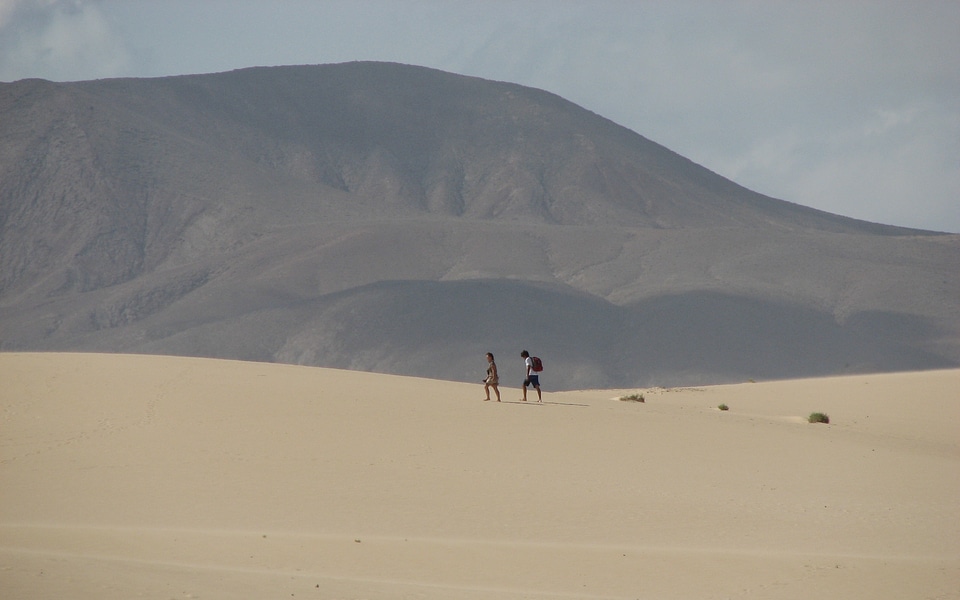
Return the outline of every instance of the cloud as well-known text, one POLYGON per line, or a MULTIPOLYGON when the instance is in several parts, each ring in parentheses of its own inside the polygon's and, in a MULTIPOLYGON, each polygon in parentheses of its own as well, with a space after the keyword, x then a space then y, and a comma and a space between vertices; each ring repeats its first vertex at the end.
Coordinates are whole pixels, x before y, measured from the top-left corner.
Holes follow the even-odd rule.
POLYGON ((909 106, 899 111, 880 110, 864 119, 859 131, 841 132, 835 136, 823 157, 811 166, 795 183, 798 202, 825 208, 840 206, 856 215, 868 215, 882 222, 960 233, 960 116, 943 111, 936 105, 909 106))
POLYGON ((0 31, 2 31, 3 27, 8 23, 17 5, 20 4, 20 0, 0 0, 0 31))
POLYGON ((555 81, 542 84, 752 189, 777 197, 837 213, 874 221, 960 232, 960 127, 960 35, 960 4, 943 2, 805 3, 681 3, 646 3, 633 17, 625 10, 615 22, 601 12, 581 15, 581 22, 598 24, 606 38, 593 37, 589 26, 564 42, 568 60, 562 61, 567 72, 550 74, 555 81))
POLYGON ((102 12, 98 2, 77 0, 0 0, 0 81, 11 81, 27 77, 39 77, 59 81, 82 80, 123 74, 129 65, 129 56, 120 38, 113 30, 102 12))

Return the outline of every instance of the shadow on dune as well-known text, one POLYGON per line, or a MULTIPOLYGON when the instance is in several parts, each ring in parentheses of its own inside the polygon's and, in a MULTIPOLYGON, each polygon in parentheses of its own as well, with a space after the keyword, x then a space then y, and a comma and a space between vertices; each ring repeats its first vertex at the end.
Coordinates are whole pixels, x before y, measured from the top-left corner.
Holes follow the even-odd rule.
POLYGON ((918 340, 929 339, 933 326, 917 316, 867 312, 840 323, 830 314, 790 304, 709 292, 694 292, 656 297, 623 307, 565 287, 510 280, 437 282, 379 282, 294 306, 248 314, 239 318, 209 323, 135 347, 135 351, 261 360, 408 375, 467 382, 480 381, 485 367, 484 352, 494 352, 501 372, 502 389, 518 388, 522 378, 521 348, 544 358, 544 390, 678 385, 817 376, 828 374, 955 367, 954 363, 921 347, 918 340), (228 355, 220 349, 246 347, 246 354, 228 355), (258 339, 255 347, 240 341, 258 339))

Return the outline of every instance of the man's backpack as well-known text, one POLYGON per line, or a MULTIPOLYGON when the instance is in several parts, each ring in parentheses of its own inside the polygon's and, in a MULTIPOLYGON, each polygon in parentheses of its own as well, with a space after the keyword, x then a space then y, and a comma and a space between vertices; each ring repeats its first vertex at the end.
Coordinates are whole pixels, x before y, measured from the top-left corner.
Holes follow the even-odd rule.
POLYGON ((535 356, 531 357, 532 363, 532 372, 541 372, 543 369, 543 365, 541 359, 538 357, 535 356))

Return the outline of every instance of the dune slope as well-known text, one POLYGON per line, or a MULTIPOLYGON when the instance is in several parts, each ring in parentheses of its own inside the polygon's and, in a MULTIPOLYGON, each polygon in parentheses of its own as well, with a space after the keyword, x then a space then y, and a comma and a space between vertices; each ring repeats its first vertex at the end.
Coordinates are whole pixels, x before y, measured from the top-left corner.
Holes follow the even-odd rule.
POLYGON ((545 393, 543 404, 517 402, 518 389, 502 388, 504 403, 484 402, 480 385, 296 366, 157 356, 0 353, 0 588, 8 598, 456 598, 957 598, 960 589, 960 413, 955 400, 959 370, 689 388, 545 393), (830 414, 831 425, 812 425, 804 419, 813 410, 830 414), (645 403, 619 401, 631 392, 643 392, 645 403))

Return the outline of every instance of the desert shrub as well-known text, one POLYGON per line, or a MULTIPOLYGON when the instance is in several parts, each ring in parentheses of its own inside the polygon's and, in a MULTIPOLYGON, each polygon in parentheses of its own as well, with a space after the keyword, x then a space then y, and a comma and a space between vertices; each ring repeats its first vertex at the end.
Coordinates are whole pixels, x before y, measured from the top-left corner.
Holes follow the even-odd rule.
POLYGON ((635 393, 630 395, 620 397, 620 401, 645 403, 644 395, 639 393, 635 393))
POLYGON ((724 404, 720 404, 718 407, 718 409, 722 411, 726 411, 730 409, 729 408, 728 405, 724 404))
POLYGON ((808 423, 822 423, 829 424, 830 420, 828 415, 818 412, 813 412, 808 418, 808 423))

